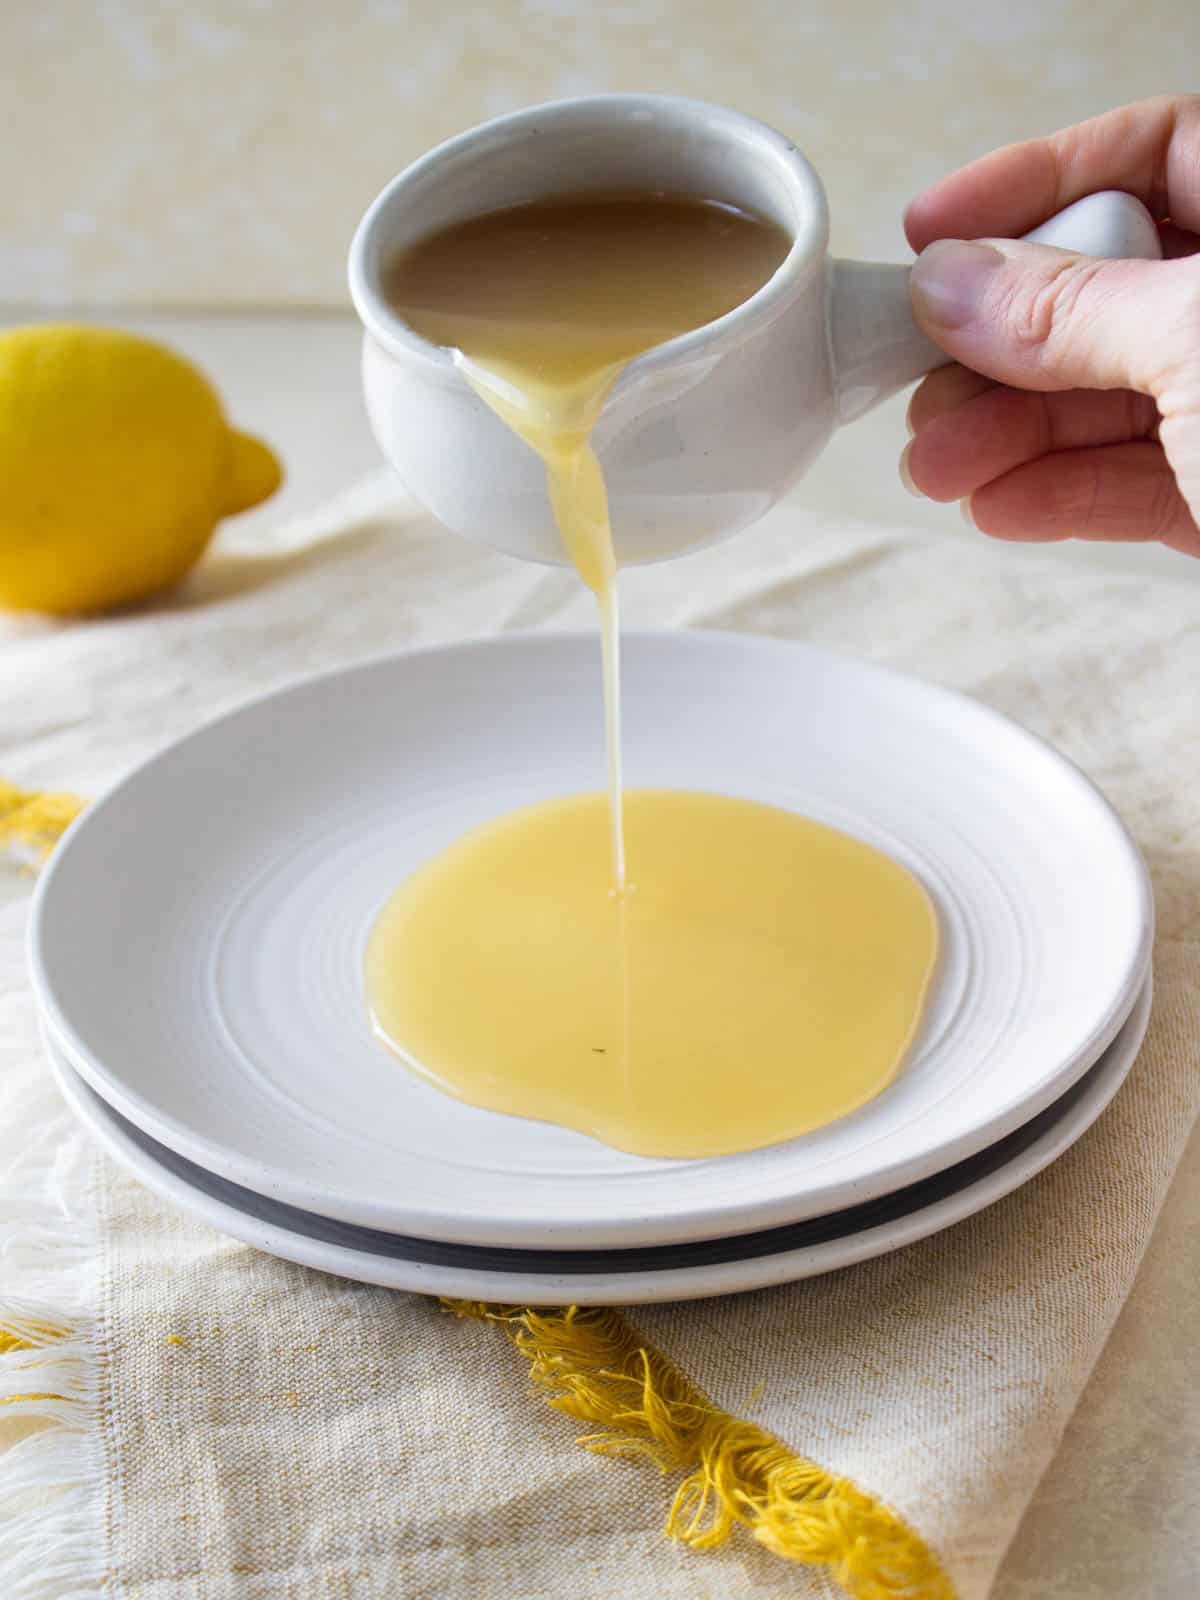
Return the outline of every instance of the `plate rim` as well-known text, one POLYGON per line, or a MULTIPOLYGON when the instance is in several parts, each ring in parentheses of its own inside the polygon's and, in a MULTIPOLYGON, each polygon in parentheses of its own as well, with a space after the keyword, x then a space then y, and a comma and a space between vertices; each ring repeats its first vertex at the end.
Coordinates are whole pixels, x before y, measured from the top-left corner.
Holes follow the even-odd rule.
MULTIPOLYGON (((773 1226, 873 1198, 983 1150, 1040 1113, 1094 1065, 1121 1029, 1149 972, 1155 920, 1152 886, 1142 853, 1121 816, 1091 777, 1047 740, 971 695, 890 666, 797 640, 703 628, 624 629, 622 647, 735 648, 746 653, 831 663, 975 715, 1054 762, 1102 810, 1122 849, 1137 897, 1137 931, 1124 979, 1091 1032, 1036 1092, 954 1139, 947 1139, 916 1156, 900 1157, 865 1176, 832 1180, 798 1209, 785 1195, 722 1206, 715 1212, 695 1206, 666 1224, 640 1213, 634 1225, 627 1219, 553 1221, 553 1233, 565 1243, 611 1247, 614 1237, 635 1232, 647 1245, 682 1228, 694 1239, 773 1226)), ((26 936, 27 962, 36 1003, 80 1074, 104 1099, 148 1135, 219 1177, 305 1210, 314 1210, 312 1188, 260 1160, 235 1155, 157 1108, 151 1099, 129 1090, 78 1033, 59 1006, 41 946, 43 921, 57 882, 96 820, 149 770, 186 745, 233 721, 258 714, 276 701, 319 686, 421 660, 567 645, 596 648, 596 634, 584 629, 528 630, 377 652, 355 661, 306 673, 218 710, 187 732, 164 743, 105 788, 67 829, 35 887, 26 936)), ((436 1238, 456 1235, 465 1243, 529 1246, 546 1234, 545 1216, 447 1216, 443 1207, 407 1204, 402 1196, 370 1200, 323 1185, 320 1196, 320 1213, 352 1224, 436 1238)))
POLYGON ((1050 1126, 1013 1158, 945 1196, 894 1219, 812 1245, 712 1264, 635 1271, 631 1276, 479 1271, 466 1267, 429 1266, 398 1255, 386 1257, 300 1235, 195 1188, 184 1176, 166 1169, 103 1113, 113 1108, 71 1066, 47 1033, 42 1044, 55 1082, 76 1120, 122 1169, 158 1197, 190 1217, 280 1259, 354 1281, 397 1290, 462 1298, 520 1302, 534 1305, 659 1303, 756 1290, 837 1270, 904 1248, 971 1217, 1014 1192, 1068 1151, 1108 1108, 1138 1059, 1152 1015, 1153 977, 1148 974, 1112 1047, 1112 1061, 1094 1063, 1091 1071, 1101 1073, 1050 1126), (231 1229, 224 1224, 231 1218, 240 1225, 231 1229))

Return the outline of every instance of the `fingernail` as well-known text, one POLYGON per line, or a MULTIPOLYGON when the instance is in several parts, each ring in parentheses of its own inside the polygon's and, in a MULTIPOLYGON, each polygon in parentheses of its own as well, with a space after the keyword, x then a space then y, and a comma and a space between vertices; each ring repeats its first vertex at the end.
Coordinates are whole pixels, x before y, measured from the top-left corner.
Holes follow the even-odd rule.
POLYGON ((916 261, 911 272, 910 289, 915 308, 931 323, 949 329, 959 328, 970 322, 977 313, 986 290, 988 278, 1004 261, 1004 256, 990 245, 954 240, 940 240, 929 245, 916 261))
POLYGON ((913 424, 913 411, 916 395, 914 391, 907 404, 905 416, 905 426, 910 438, 910 440, 916 436, 916 430, 913 424))
POLYGON ((916 486, 911 474, 909 463, 910 454, 913 446, 911 442, 904 449, 899 460, 898 469, 901 482, 903 486, 909 494, 917 498, 924 498, 922 491, 916 486))
POLYGON ((966 496, 958 502, 959 510, 964 522, 973 530, 978 531, 978 525, 974 518, 971 505, 971 496, 966 496))

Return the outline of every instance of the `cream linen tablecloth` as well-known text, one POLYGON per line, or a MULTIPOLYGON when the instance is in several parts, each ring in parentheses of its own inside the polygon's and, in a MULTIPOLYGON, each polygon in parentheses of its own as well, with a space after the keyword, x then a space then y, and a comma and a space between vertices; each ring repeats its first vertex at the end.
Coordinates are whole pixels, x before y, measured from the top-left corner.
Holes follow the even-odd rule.
MULTIPOLYGON (((10 1449, 0 1457, 0 1591, 6 1600, 107 1594, 149 1600, 486 1596, 490 1600, 755 1600, 840 1594, 823 1573, 781 1561, 740 1530, 722 1550, 703 1554, 664 1540, 661 1525, 675 1485, 642 1463, 591 1455, 573 1443, 581 1428, 531 1396, 525 1364, 495 1327, 448 1317, 434 1301, 352 1285, 264 1257, 164 1209, 74 1134, 42 1067, 22 956, 25 889, 0 907, 0 1111, 4 1132, 1 1319, 36 1345, 0 1356, 10 1449)), ((1053 741, 1105 788, 1141 843, 1154 874, 1159 916, 1154 1017, 1141 1059, 1113 1107, 1064 1159, 1012 1197, 934 1239, 839 1274, 740 1297, 634 1311, 630 1320, 717 1401, 889 1503, 935 1548, 963 1600, 984 1598, 1127 1293, 1200 1101, 1200 754, 1196 733, 1200 640, 1194 589, 1164 580, 1049 568, 1040 551, 993 547, 967 532, 926 538, 862 524, 830 525, 792 503, 730 545, 625 578, 628 622, 750 630, 830 646, 964 689, 1053 741)), ((166 605, 76 626, 4 623, 0 771, 18 783, 94 793, 152 750, 224 707, 306 671, 381 651, 520 628, 592 624, 590 601, 569 572, 526 567, 444 535, 377 478, 253 552, 226 542, 166 605)), ((1125 1453, 1146 1443, 1119 1435, 1096 1449, 1097 1549, 1110 1548, 1124 1518, 1144 1529, 1156 1507, 1123 1495, 1125 1453)), ((1084 1548, 1075 1575, 1005 1584, 1004 1600, 1084 1600, 1102 1587, 1084 1548)), ((1179 1286, 1178 1360, 1194 1349, 1195 1287, 1179 1286)))

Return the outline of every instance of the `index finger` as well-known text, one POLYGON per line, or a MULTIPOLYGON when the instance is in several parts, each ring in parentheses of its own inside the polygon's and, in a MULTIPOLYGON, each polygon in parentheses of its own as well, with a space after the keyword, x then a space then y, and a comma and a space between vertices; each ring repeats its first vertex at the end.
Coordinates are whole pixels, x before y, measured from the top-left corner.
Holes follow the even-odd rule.
POLYGON ((1158 221, 1169 218, 1176 227, 1200 233, 1200 94, 1149 99, 1102 115, 1045 138, 1013 144, 985 156, 936 183, 910 204, 905 215, 905 229, 911 247, 918 252, 935 239, 1018 238, 1083 196, 1104 189, 1122 189, 1139 197, 1158 221))

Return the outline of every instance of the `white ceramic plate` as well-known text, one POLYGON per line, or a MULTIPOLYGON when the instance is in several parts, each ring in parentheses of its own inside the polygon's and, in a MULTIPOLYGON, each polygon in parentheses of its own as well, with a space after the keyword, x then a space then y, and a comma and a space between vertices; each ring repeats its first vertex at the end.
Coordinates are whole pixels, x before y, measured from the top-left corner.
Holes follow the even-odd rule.
POLYGON ((789 643, 703 633, 632 635, 626 642, 626 751, 629 782, 729 792, 793 808, 871 840, 913 867, 938 904, 945 952, 922 1034, 895 1084, 858 1113, 803 1138, 740 1156, 685 1162, 633 1157, 566 1129, 466 1107, 407 1072, 370 1033, 361 980, 362 948, 376 910, 399 880, 465 829, 515 805, 600 785, 604 770, 597 642, 589 636, 522 636, 388 658, 302 682, 223 717, 153 758, 87 811, 60 846, 39 888, 31 928, 32 972, 39 1002, 75 1068, 134 1125, 210 1172, 265 1196, 351 1223, 425 1238, 514 1247, 628 1247, 738 1233, 825 1214, 918 1181, 995 1143, 1054 1101, 1100 1056, 1128 1014, 1147 971, 1153 908, 1144 865, 1117 816, 1084 777, 1042 742, 969 699, 882 669, 789 643))
POLYGON ((61 1088, 79 1117, 115 1159, 161 1198, 224 1232, 281 1258, 356 1280, 428 1294, 534 1304, 619 1304, 692 1298, 759 1288, 844 1267, 914 1242, 986 1207, 1029 1179, 1072 1144, 1108 1104, 1136 1057, 1150 1014, 1151 985, 1148 979, 1129 1018, 1106 1053, 1058 1100, 996 1145, 916 1184, 845 1211, 754 1234, 669 1246, 611 1251, 541 1252, 458 1245, 365 1230, 281 1205, 205 1172, 132 1126, 85 1084, 47 1033, 45 1042, 61 1088))

